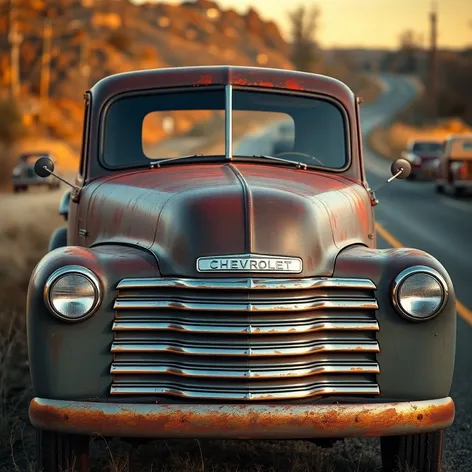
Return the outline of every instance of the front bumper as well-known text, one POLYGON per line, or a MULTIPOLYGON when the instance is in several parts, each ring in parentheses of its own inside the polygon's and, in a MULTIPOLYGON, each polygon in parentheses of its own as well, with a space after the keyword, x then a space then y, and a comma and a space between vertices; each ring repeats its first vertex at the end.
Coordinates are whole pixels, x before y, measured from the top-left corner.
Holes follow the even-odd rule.
POLYGON ((455 410, 453 400, 449 397, 441 399, 395 403, 298 405, 290 404, 217 404, 207 405, 185 404, 146 404, 86 402, 35 398, 30 402, 29 413, 30 421, 36 428, 66 433, 115 437, 166 438, 298 439, 311 438, 337 438, 367 436, 385 436, 427 432, 444 429, 454 422, 455 410))

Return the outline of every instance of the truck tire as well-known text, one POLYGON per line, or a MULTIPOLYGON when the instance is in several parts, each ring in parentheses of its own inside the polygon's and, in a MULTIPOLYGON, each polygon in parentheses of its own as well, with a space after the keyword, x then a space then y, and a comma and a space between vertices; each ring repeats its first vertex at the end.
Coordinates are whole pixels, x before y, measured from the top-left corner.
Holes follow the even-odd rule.
POLYGON ((90 441, 88 436, 73 435, 41 430, 36 430, 36 470, 44 472, 86 472, 90 471, 89 458, 90 441))
POLYGON ((383 468, 382 472, 393 472, 411 470, 415 470, 415 472, 440 472, 441 468, 443 441, 443 431, 436 431, 434 432, 397 436, 391 436, 381 437, 381 452, 383 468))
POLYGON ((51 236, 49 241, 48 252, 60 247, 64 247, 67 246, 67 227, 60 227, 55 230, 51 236))

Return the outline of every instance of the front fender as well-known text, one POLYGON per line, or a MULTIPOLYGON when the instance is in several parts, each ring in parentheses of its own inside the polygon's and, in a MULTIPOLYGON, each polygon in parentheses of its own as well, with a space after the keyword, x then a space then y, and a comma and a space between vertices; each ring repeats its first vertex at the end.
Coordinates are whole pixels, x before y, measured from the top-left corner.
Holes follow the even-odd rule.
POLYGON ((55 230, 52 234, 49 241, 48 252, 50 252, 54 250, 55 249, 62 247, 67 246, 67 227, 60 227, 55 230))
POLYGON ((453 284, 446 270, 437 259, 420 250, 403 248, 382 250, 356 246, 343 251, 337 258, 334 277, 367 277, 377 285, 376 295, 379 307, 376 314, 380 327, 377 337, 380 348, 377 358, 380 365, 380 373, 377 377, 382 397, 401 400, 423 400, 448 396, 451 388, 454 366, 456 342, 456 300, 453 284), (392 303, 392 285, 395 278, 402 270, 416 265, 423 265, 434 269, 442 275, 449 288, 449 298, 442 312, 432 320, 416 323, 408 321, 400 316, 395 310, 392 303))
POLYGON ((27 332, 28 352, 34 395, 52 399, 98 399, 106 397, 111 383, 110 367, 112 360, 110 349, 113 338, 112 325, 114 317, 113 305, 118 281, 130 275, 137 277, 154 277, 159 276, 156 259, 145 250, 117 245, 108 245, 90 249, 73 246, 62 247, 49 252, 39 263, 34 270, 30 280, 27 297, 27 332), (103 298, 99 310, 89 318, 81 322, 73 323, 64 322, 52 315, 46 306, 43 296, 46 280, 56 269, 68 265, 77 265, 86 267, 96 274, 102 287, 103 298))

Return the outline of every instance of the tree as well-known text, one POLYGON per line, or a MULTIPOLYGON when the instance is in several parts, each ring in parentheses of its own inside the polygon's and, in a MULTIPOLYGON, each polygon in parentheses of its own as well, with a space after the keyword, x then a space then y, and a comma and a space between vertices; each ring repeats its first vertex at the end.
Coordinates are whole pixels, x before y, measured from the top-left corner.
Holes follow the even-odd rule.
POLYGON ((422 37, 418 35, 412 30, 405 30, 399 37, 399 72, 414 73, 418 71, 418 54, 422 47, 422 37))
POLYGON ((291 59, 297 70, 309 72, 313 72, 318 64, 319 60, 319 51, 316 36, 320 11, 317 5, 313 4, 309 7, 302 4, 289 13, 289 18, 291 26, 291 32, 292 52, 291 59))
POLYGON ((0 143, 9 147, 22 137, 25 131, 24 129, 21 112, 16 101, 10 99, 0 100, 0 143))

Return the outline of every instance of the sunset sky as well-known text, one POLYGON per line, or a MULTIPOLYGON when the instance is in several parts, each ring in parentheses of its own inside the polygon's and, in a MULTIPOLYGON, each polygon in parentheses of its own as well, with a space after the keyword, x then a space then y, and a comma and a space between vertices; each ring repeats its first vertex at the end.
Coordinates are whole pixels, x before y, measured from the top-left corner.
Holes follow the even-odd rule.
MULTIPOLYGON (((288 32, 287 11, 298 4, 308 5, 315 3, 320 7, 321 13, 319 39, 322 46, 330 47, 334 45, 396 47, 398 43, 398 37, 401 32, 410 28, 423 35, 424 41, 429 40, 429 21, 428 14, 432 0, 318 0, 314 2, 310 0, 216 0, 224 8, 230 7, 242 12, 253 4, 264 18, 276 20, 284 32, 288 32)), ((472 0, 438 0, 439 19, 438 24, 440 47, 461 47, 472 43, 472 0)))

